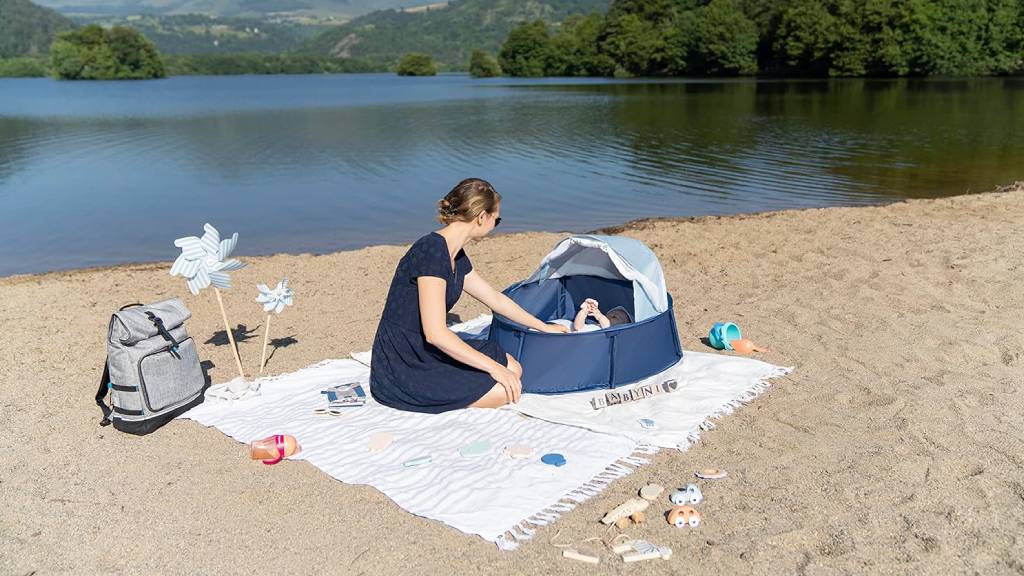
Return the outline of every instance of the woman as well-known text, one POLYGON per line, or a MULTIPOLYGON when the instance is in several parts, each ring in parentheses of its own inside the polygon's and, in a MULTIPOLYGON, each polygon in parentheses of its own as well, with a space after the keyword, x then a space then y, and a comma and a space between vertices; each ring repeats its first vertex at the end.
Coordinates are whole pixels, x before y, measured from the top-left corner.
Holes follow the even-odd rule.
POLYGON ((505 295, 494 289, 475 271, 463 248, 469 241, 484 237, 500 223, 500 196, 488 182, 480 179, 467 179, 459 183, 438 203, 439 219, 444 227, 417 240, 400 261, 392 281, 372 349, 370 385, 372 395, 379 403, 402 410, 435 413, 469 407, 493 408, 518 401, 521 393, 522 367, 494 341, 463 341, 446 326, 447 315, 464 291, 495 312, 525 326, 546 332, 566 332, 568 328, 538 320, 505 295))

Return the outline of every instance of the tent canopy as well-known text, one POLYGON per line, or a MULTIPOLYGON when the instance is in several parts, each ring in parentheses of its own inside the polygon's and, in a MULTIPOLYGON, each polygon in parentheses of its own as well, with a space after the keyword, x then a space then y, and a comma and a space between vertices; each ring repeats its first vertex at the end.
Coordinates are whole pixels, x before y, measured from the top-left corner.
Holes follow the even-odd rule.
POLYGON ((559 242, 551 252, 543 259, 539 268, 532 276, 520 284, 541 283, 547 280, 570 276, 591 276, 616 280, 624 280, 633 282, 634 322, 639 322, 666 311, 669 306, 663 271, 655 254, 644 243, 631 238, 618 236, 574 235, 559 242))

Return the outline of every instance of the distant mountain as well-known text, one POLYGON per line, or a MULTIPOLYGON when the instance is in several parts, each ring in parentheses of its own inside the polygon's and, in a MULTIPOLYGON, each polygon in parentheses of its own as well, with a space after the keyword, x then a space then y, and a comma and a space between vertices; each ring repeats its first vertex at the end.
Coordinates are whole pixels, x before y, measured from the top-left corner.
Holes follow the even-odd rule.
POLYGON ((342 17, 348 19, 378 10, 415 6, 430 0, 38 0, 42 4, 69 15, 93 15, 122 16, 146 14, 157 15, 203 14, 210 16, 234 16, 261 17, 278 13, 284 13, 342 17))
POLYGON ((71 20, 52 10, 34 4, 28 0, 0 0, 0 57, 5 57, 46 54, 56 34, 62 31, 72 29, 75 25, 71 20))
POLYGON ((606 11, 610 0, 453 0, 420 10, 389 10, 374 12, 332 29, 311 40, 307 45, 308 51, 340 57, 349 57, 379 62, 394 63, 406 52, 423 52, 431 55, 446 68, 465 68, 471 52, 475 47, 495 54, 512 28, 519 22, 541 18, 552 23, 560 22, 570 15, 606 11))
POLYGON ((247 53, 276 54, 294 51, 301 47, 304 42, 332 26, 302 24, 280 19, 229 17, 214 17, 197 14, 181 15, 112 17, 75 17, 78 23, 95 23, 104 26, 125 26, 133 28, 144 34, 163 54, 214 54, 247 53))

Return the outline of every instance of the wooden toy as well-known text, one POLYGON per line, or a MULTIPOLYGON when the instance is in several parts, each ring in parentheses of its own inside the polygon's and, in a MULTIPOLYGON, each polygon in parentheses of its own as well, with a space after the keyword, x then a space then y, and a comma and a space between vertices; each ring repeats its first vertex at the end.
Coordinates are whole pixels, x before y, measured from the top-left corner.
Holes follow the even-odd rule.
POLYGON ((728 476, 727 471, 715 468, 705 468, 695 472, 695 476, 701 479, 712 480, 724 479, 728 476))
POLYGON ((664 488, 657 484, 650 483, 641 488, 639 493, 640 497, 649 501, 654 501, 664 492, 664 488))
POLYGON ((699 526, 701 519, 700 513, 687 504, 683 506, 676 506, 671 509, 667 516, 668 522, 678 528, 688 527, 695 528, 699 526))
POLYGON ((641 512, 645 510, 650 506, 650 502, 646 500, 638 498, 631 498, 610 511, 602 518, 601 522, 607 526, 616 523, 621 519, 625 517, 628 521, 628 517, 637 512, 641 512))
POLYGON ((266 362, 266 351, 269 339, 271 317, 270 313, 280 314, 284 307, 292 305, 294 291, 288 287, 288 279, 284 278, 273 290, 269 289, 267 285, 263 284, 257 285, 258 294, 256 301, 262 305, 264 310, 267 314, 265 328, 260 364, 259 374, 262 375, 266 362))
POLYGON ((691 504, 691 505, 700 503, 703 499, 702 493, 697 485, 690 483, 685 488, 675 491, 670 497, 671 504, 678 506, 687 504, 691 504))
POLYGON ((182 251, 173 264, 169 274, 173 276, 181 276, 185 278, 189 290, 195 295, 212 284, 222 315, 228 339, 233 351, 239 374, 244 381, 245 377, 238 350, 226 313, 220 290, 231 288, 229 272, 243 268, 245 264, 229 257, 237 244, 238 236, 237 232, 229 239, 221 240, 216 228, 206 222, 204 226, 204 235, 200 238, 194 236, 179 238, 174 241, 175 246, 179 247, 182 251))
POLYGON ((579 548, 577 549, 569 549, 563 550, 563 557, 591 564, 600 564, 600 558, 596 552, 588 548, 579 548))

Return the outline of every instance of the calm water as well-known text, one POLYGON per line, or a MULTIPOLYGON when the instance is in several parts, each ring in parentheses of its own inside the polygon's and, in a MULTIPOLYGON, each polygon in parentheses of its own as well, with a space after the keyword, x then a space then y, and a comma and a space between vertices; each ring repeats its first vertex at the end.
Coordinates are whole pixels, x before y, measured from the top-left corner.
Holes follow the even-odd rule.
POLYGON ((903 198, 952 195, 1024 179, 1024 78, 944 81, 696 81, 662 82, 472 80, 464 76, 402 78, 391 75, 184 78, 138 83, 58 82, 46 79, 0 79, 0 275, 127 262, 174 259, 176 237, 201 234, 203 221, 210 221, 224 233, 240 232, 239 253, 324 252, 373 244, 408 242, 434 228, 433 205, 458 180, 471 175, 489 179, 504 196, 502 231, 537 230, 584 231, 641 217, 722 214, 799 207, 877 203, 903 198))

